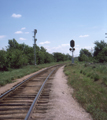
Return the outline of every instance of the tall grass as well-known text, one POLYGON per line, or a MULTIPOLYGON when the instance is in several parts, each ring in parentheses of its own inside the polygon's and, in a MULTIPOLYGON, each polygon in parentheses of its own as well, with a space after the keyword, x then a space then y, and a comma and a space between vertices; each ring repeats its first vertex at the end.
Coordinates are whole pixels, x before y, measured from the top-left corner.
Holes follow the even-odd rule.
POLYGON ((66 67, 64 69, 65 74, 67 70, 70 74, 68 74, 68 83, 74 88, 74 92, 73 95, 83 107, 84 108, 85 108, 87 112, 89 112, 92 116, 94 120, 107 120, 107 85, 106 87, 107 81, 107 73, 105 73, 105 70, 107 70, 107 66, 106 68, 105 65, 101 64, 100 65, 98 64, 88 65, 90 64, 84 65, 84 63, 77 64, 71 67, 70 65, 66 65, 66 67), (75 74, 74 72, 75 70, 75 74))

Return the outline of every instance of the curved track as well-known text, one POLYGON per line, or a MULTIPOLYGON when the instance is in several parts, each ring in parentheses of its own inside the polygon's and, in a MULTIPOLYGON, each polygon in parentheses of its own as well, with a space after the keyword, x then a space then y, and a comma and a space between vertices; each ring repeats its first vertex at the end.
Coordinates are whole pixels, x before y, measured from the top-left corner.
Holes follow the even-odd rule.
POLYGON ((51 85, 51 81, 56 70, 57 70, 58 66, 54 66, 42 71, 27 79, 15 86, 10 90, 0 96, 0 120, 26 120, 30 119, 34 120, 39 119, 44 119, 44 114, 46 111, 48 107, 49 94, 51 85))

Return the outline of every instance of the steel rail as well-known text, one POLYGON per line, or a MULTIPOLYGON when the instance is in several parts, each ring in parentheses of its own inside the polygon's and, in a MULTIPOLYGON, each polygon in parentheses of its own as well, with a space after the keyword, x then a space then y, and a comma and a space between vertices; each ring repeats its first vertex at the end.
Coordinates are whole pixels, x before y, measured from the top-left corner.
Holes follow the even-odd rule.
POLYGON ((27 114, 24 120, 28 120, 32 111, 33 108, 39 97, 44 87, 46 82, 50 76, 57 68, 55 68, 48 76, 45 80, 44 82, 39 90, 39 91, 36 96, 27 114))
POLYGON ((52 66, 45 69, 33 75, 19 83, 13 87, 11 89, 0 95, 0 99, 9 93, 13 91, 20 86, 20 85, 29 80, 35 76, 41 73, 41 72, 45 72, 43 71, 47 70, 52 67, 58 66, 60 65, 54 65, 56 66, 52 66))

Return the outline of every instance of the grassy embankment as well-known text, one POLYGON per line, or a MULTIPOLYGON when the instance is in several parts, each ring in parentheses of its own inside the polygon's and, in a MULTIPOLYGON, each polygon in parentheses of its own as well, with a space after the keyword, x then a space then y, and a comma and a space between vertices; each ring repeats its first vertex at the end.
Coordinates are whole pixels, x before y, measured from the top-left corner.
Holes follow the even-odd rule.
POLYGON ((73 97, 81 104, 83 108, 85 108, 87 112, 89 112, 92 116, 94 120, 107 120, 107 64, 89 64, 81 63, 77 63, 74 65, 67 64, 64 69, 65 74, 68 76, 68 84, 70 84, 74 89, 73 97))
POLYGON ((55 62, 48 64, 41 64, 36 66, 34 65, 29 65, 19 69, 12 69, 9 71, 0 72, 0 86, 3 86, 8 83, 14 82, 14 80, 22 77, 29 74, 37 71, 43 68, 58 64, 67 63, 68 61, 64 62, 55 62))

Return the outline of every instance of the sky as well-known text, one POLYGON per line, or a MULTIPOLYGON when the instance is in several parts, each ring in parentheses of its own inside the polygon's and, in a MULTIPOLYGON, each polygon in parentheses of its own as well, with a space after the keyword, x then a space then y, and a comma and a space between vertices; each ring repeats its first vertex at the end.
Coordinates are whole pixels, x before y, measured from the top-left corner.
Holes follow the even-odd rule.
POLYGON ((70 41, 73 39, 75 42, 75 47, 74 55, 75 57, 79 55, 80 50, 85 48, 91 51, 94 49, 94 43, 96 40, 99 41, 103 40, 107 43, 107 35, 104 34, 107 33, 107 0, 0 0, 0 49, 5 49, 8 44, 8 40, 16 39, 16 41, 20 44, 25 43, 26 45, 33 46, 34 42, 34 29, 37 29, 37 32, 36 37, 37 41, 36 43, 39 47, 42 46, 48 50, 46 51, 50 53, 57 52, 67 54, 67 53, 71 55, 71 51, 69 50, 70 46, 70 41))

